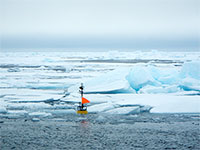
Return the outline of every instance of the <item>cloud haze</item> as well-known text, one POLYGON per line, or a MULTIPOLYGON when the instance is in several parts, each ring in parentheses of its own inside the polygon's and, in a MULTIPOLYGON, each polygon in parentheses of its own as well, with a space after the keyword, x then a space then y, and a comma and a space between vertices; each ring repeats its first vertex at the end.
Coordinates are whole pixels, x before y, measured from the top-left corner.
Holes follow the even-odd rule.
POLYGON ((159 42, 162 46, 167 46, 170 42, 173 46, 173 42, 184 47, 188 42, 188 46, 198 47, 200 35, 200 0, 83 0, 4 0, 0 0, 1 18, 1 37, 2 47, 71 47, 75 46, 82 47, 97 47, 102 46, 115 47, 131 47, 136 45, 139 47, 145 44, 152 46, 159 42))

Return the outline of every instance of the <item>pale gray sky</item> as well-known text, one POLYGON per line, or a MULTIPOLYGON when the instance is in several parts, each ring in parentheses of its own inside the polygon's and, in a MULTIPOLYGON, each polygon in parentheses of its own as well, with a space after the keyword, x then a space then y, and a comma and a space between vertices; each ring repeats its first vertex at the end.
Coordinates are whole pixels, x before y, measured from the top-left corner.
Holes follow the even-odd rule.
POLYGON ((75 46, 80 47, 96 47, 100 46, 115 47, 117 44, 120 47, 135 47, 133 46, 139 47, 145 44, 156 47, 160 44, 165 43, 163 46, 171 43, 172 45, 178 43, 177 46, 182 44, 189 45, 198 46, 200 35, 200 0, 0 0, 1 18, 1 37, 2 47, 71 47, 75 46))

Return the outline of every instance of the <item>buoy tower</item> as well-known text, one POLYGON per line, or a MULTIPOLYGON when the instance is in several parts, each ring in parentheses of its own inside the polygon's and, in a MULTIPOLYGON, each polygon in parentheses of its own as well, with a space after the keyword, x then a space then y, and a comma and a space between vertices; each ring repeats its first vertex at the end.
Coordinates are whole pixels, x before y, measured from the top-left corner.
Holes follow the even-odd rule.
POLYGON ((77 105, 77 114, 88 114, 87 107, 86 103, 90 103, 90 101, 83 97, 84 91, 83 93, 84 87, 82 82, 80 88, 79 86, 79 91, 81 95, 81 102, 80 102, 78 107, 77 105))

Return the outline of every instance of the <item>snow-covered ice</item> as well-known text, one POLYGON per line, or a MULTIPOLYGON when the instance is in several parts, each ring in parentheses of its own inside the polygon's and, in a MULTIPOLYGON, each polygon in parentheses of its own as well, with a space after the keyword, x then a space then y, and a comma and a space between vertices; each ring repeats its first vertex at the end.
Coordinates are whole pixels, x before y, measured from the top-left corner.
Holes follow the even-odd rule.
POLYGON ((75 112, 74 108, 80 100, 80 95, 78 92, 80 83, 84 83, 85 89, 85 97, 91 101, 88 108, 89 113, 98 113, 100 112, 112 114, 131 114, 145 112, 154 112, 159 113, 182 112, 200 113, 200 52, 163 52, 154 50, 147 52, 138 51, 130 52, 120 52, 116 51, 100 52, 35 52, 0 52, 0 116, 6 116, 14 117, 26 115, 34 117, 45 116, 51 117, 53 115, 62 115, 75 112))

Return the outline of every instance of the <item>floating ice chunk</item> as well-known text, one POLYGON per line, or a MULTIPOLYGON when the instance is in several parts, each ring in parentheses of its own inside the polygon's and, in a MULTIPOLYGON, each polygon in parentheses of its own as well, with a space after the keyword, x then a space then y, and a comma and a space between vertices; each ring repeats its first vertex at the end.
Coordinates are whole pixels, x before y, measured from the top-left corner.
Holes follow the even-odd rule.
POLYGON ((0 114, 4 114, 7 113, 7 109, 5 107, 1 106, 0 107, 0 114))
POLYGON ((44 111, 52 114, 52 115, 61 116, 61 117, 66 114, 74 114, 77 112, 73 109, 63 109, 61 110, 46 110, 44 111))
POLYGON ((103 112, 113 109, 116 107, 116 104, 114 104, 109 102, 107 103, 98 104, 88 107, 88 111, 92 113, 96 113, 103 112))
POLYGON ((32 118, 32 121, 35 122, 39 122, 41 120, 38 118, 32 118))
POLYGON ((8 114, 5 116, 3 116, 9 119, 16 119, 24 117, 17 114, 8 114))
POLYGON ((41 112, 32 112, 34 113, 29 113, 29 116, 33 117, 37 117, 38 119, 38 117, 42 118, 52 116, 52 114, 51 113, 41 112))
POLYGON ((135 106, 131 107, 121 107, 113 109, 106 111, 106 113, 113 114, 118 114, 116 115, 122 114, 120 115, 125 114, 123 115, 128 114, 136 114, 141 112, 140 109, 140 107, 138 106, 135 106))
POLYGON ((147 105, 142 106, 140 107, 140 111, 141 113, 144 112, 150 112, 150 110, 154 107, 147 105))
POLYGON ((51 107, 51 105, 43 103, 8 103, 7 106, 7 108, 14 110, 24 110, 31 111, 42 110, 47 109, 51 107))
POLYGON ((10 110, 9 109, 8 114, 14 114, 19 116, 23 116, 28 115, 28 112, 24 110, 10 110))
POLYGON ((54 84, 54 85, 48 83, 44 84, 43 82, 43 84, 37 83, 39 84, 34 84, 26 86, 26 88, 34 89, 49 90, 55 90, 64 89, 68 87, 68 86, 63 84, 63 83, 58 84, 54 84))
POLYGON ((20 69, 18 68, 11 68, 6 71, 10 72, 20 72, 20 69))
POLYGON ((46 58, 41 61, 44 62, 46 63, 46 62, 50 63, 55 62, 54 60, 49 58, 46 58))
POLYGON ((66 72, 66 68, 63 66, 48 66, 47 68, 50 70, 59 71, 66 72))

